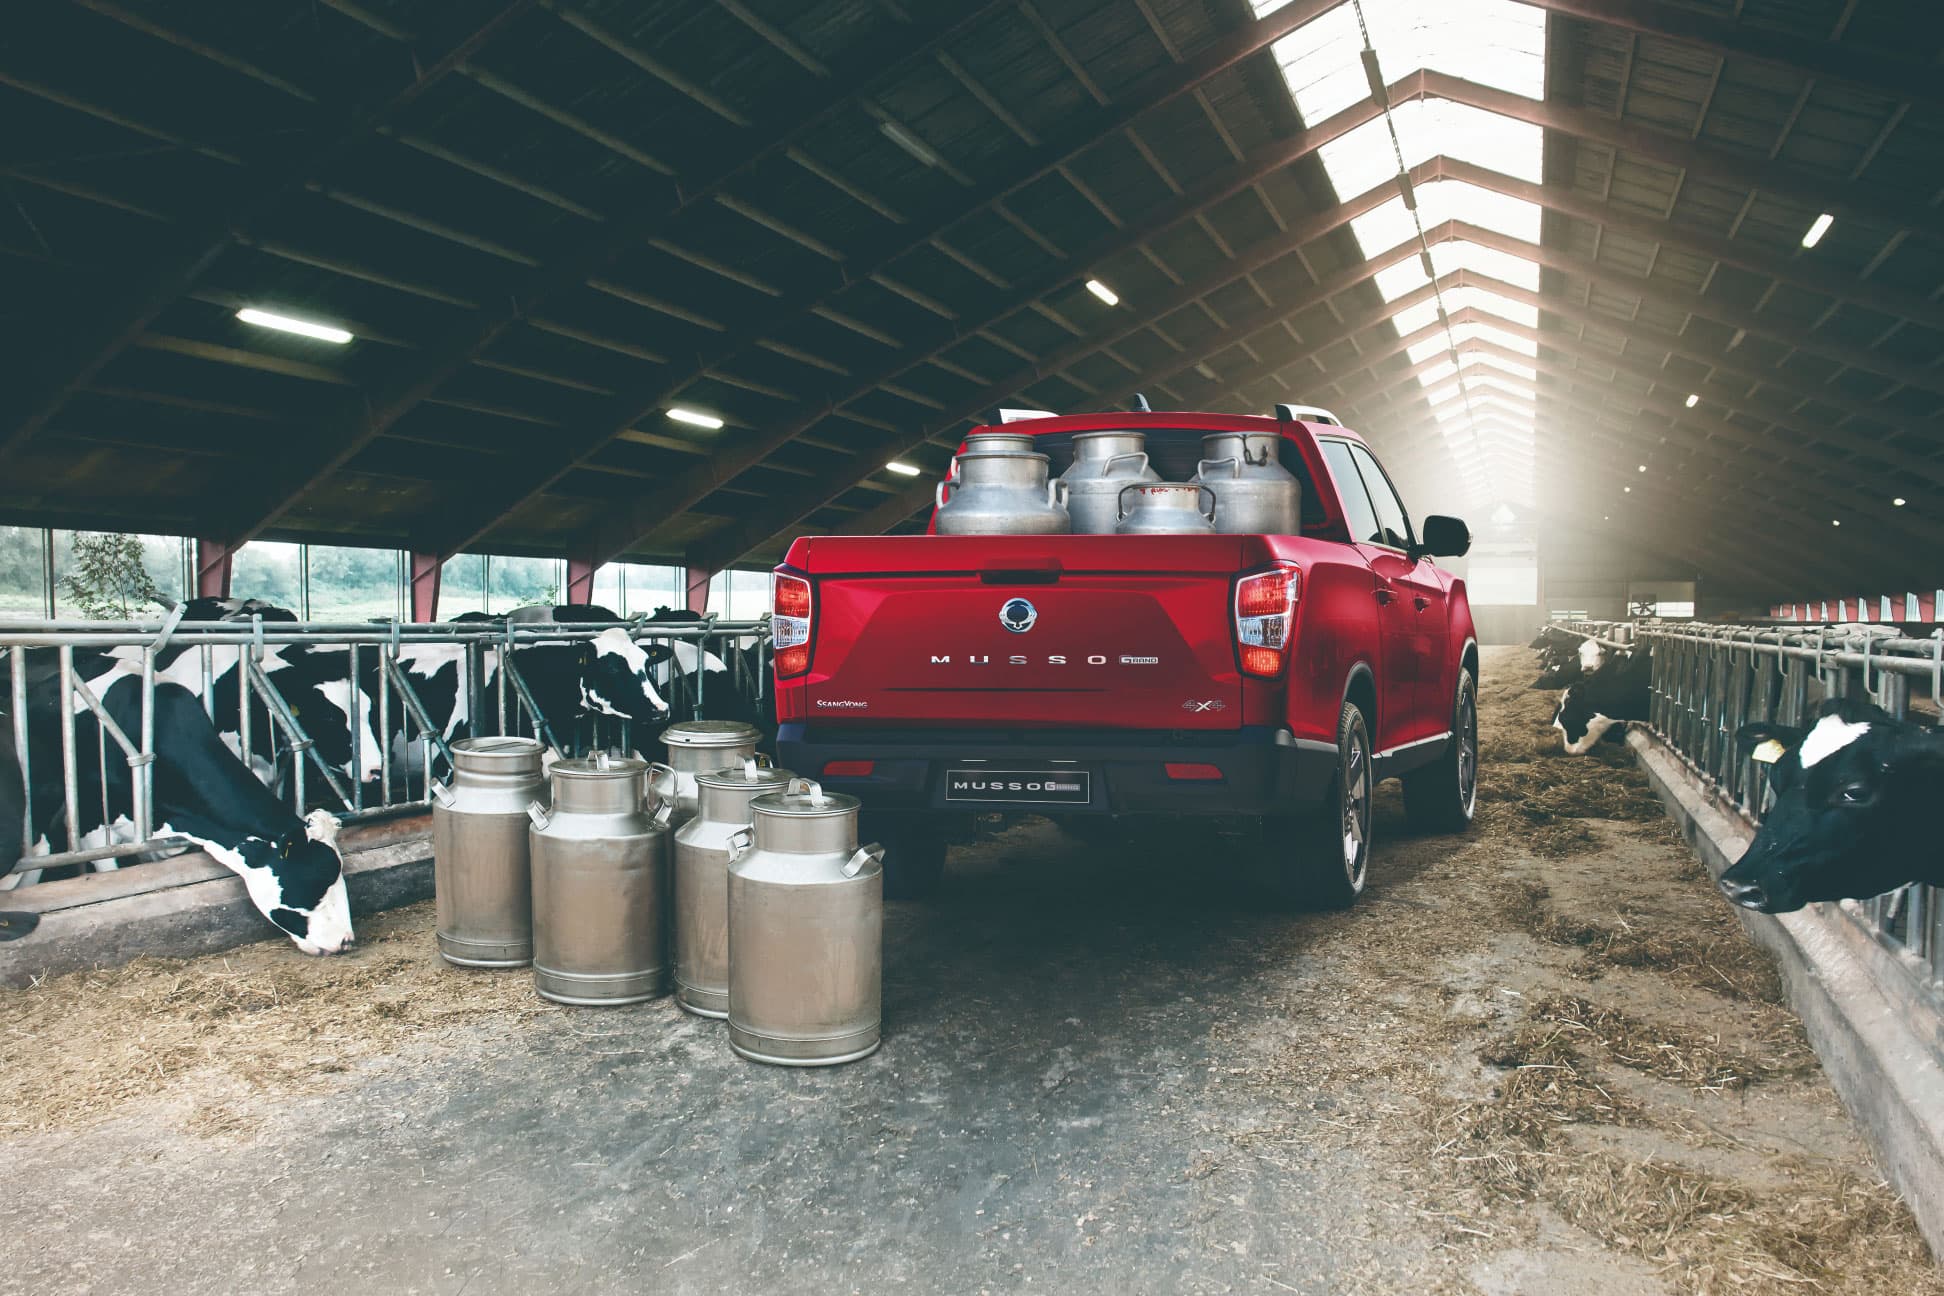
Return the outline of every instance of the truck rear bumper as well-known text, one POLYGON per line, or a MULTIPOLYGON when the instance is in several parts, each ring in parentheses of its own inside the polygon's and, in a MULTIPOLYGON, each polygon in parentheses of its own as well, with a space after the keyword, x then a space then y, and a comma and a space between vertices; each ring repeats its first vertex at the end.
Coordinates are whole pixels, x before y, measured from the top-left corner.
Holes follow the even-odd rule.
POLYGON ((1215 815, 1293 814, 1313 808, 1324 796, 1334 771, 1337 755, 1332 745, 1295 739, 1263 726, 1218 733, 1007 731, 978 730, 909 732, 887 729, 813 729, 802 724, 784 724, 777 737, 778 763, 828 787, 859 795, 870 809, 961 813, 982 810, 1036 811, 1052 815, 1162 814, 1215 815), (1085 802, 1038 802, 1029 791, 1012 800, 1002 792, 990 800, 956 799, 946 785, 952 773, 1085 775, 1085 802), (856 767, 869 761, 868 774, 856 767))

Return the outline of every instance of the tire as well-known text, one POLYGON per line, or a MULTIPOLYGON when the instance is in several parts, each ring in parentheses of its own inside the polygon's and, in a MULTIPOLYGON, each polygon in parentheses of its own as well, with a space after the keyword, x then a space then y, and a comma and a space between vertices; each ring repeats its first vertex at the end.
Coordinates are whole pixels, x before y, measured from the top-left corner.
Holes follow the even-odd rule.
POLYGON ((885 848, 884 869, 884 895, 886 899, 922 899, 936 892, 943 875, 947 843, 940 825, 930 816, 923 814, 865 811, 860 821, 860 843, 876 842, 885 848))
POLYGON ((1461 669, 1453 704, 1452 741, 1438 762, 1405 775, 1402 780, 1404 804, 1408 821, 1414 830, 1436 833, 1461 832, 1471 824, 1476 806, 1479 759, 1476 686, 1469 670, 1461 669))
POLYGON ((1299 818, 1269 820, 1263 844, 1268 886, 1277 899, 1288 905, 1320 910, 1340 910, 1350 908, 1364 889, 1367 876, 1374 783, 1367 719, 1354 703, 1346 701, 1339 716, 1337 765, 1321 809, 1299 818))

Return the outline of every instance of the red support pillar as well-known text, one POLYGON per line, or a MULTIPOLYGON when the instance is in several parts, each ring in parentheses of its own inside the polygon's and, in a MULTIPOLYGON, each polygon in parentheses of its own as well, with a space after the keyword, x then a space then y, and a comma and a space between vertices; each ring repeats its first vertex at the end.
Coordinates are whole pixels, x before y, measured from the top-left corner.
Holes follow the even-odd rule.
POLYGON ((686 569, 686 605, 688 610, 695 613, 705 613, 707 606, 711 579, 715 573, 692 567, 686 569))
POLYGON ((230 595, 233 556, 235 549, 225 542, 197 537, 195 544, 196 587, 194 592, 197 597, 226 598, 230 595))
POLYGON ((416 623, 436 622, 443 563, 438 554, 413 552, 409 556, 409 581, 411 620, 416 623))
POLYGON ((597 565, 585 559, 569 557, 567 561, 567 578, 564 602, 568 604, 588 604, 592 602, 594 581, 597 565))

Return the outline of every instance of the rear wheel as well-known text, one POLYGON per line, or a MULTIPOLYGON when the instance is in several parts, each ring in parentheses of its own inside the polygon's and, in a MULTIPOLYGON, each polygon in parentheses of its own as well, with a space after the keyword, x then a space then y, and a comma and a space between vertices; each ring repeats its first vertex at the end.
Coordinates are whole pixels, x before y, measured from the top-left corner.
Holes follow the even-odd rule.
POLYGON ((1346 909, 1354 903, 1366 882, 1370 836, 1373 781, 1367 722, 1359 707, 1346 701, 1339 716, 1337 766, 1323 804, 1316 812, 1296 819, 1271 820, 1266 827, 1263 861, 1270 889, 1285 903, 1318 909, 1346 909))
POLYGON ((875 812, 865 810, 860 820, 860 843, 876 842, 884 847, 884 895, 886 899, 918 899, 931 895, 937 888, 943 876, 946 848, 944 833, 935 817, 921 813, 875 812))
POLYGON ((1458 832, 1469 826, 1475 813, 1479 759, 1476 686, 1469 670, 1461 669, 1453 705, 1452 736, 1444 755, 1433 764, 1407 774, 1402 779, 1405 810, 1412 828, 1429 832, 1458 832))

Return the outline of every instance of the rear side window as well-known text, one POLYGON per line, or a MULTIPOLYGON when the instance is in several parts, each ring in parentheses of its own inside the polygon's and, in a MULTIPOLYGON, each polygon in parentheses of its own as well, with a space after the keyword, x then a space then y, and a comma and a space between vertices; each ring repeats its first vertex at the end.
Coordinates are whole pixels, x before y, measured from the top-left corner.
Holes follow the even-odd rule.
POLYGON ((1333 440, 1320 440, 1319 445, 1328 463, 1344 506, 1349 530, 1353 539, 1362 542, 1386 544, 1377 515, 1347 443, 1333 440))
POLYGON ((1411 529, 1402 505, 1386 476, 1371 454, 1361 446, 1350 446, 1350 450, 1361 471, 1384 536, 1375 542, 1408 551, 1411 543, 1411 529))

